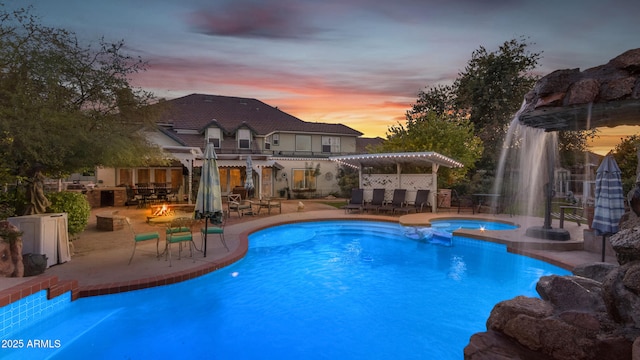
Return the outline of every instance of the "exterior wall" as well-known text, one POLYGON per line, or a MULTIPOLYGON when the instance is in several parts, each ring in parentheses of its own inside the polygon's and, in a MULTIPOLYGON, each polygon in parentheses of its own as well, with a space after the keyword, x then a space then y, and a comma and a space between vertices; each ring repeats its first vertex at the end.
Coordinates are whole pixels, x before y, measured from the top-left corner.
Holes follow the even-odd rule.
POLYGON ((279 133, 279 145, 275 146, 272 142, 272 149, 277 155, 278 151, 289 152, 295 151, 295 134, 287 133, 279 133))
MULTIPOLYGON (((279 144, 275 145, 271 141, 271 150, 264 150, 265 138, 261 136, 252 138, 252 150, 272 155, 274 160, 285 167, 282 171, 272 171, 273 177, 269 179, 262 179, 270 189, 264 188, 258 189, 257 196, 263 192, 279 196, 279 190, 288 188, 293 191, 294 187, 292 183, 294 169, 315 168, 320 163, 320 175, 316 177, 316 188, 290 192, 292 196, 298 196, 306 198, 324 196, 341 192, 336 180, 338 165, 327 158, 338 153, 322 153, 322 136, 334 136, 334 135, 311 134, 311 151, 295 152, 296 140, 296 133, 286 133, 276 132, 279 137, 279 144), (282 178, 283 173, 288 175, 282 178)), ((98 169, 96 173, 96 179, 103 182, 97 185, 100 187, 113 187, 123 182, 119 178, 119 169, 98 169)), ((147 132, 147 136, 150 141, 160 146, 175 147, 183 147, 174 140, 160 132, 147 132)), ((340 138, 340 154, 355 153, 356 149, 356 136, 336 136, 340 138)), ((227 152, 222 151, 218 154, 240 153, 249 154, 244 149, 242 153, 236 149, 237 143, 234 137, 225 137, 223 143, 227 152)), ((195 156, 187 152, 176 152, 175 156, 191 171, 191 159, 195 156)), ((149 182, 156 182, 154 178, 155 170, 161 168, 149 168, 149 182)), ((133 184, 140 182, 137 178, 138 168, 132 168, 133 184)), ((183 179, 184 193, 188 193, 189 176, 183 179)), ((170 168, 167 168, 166 182, 173 182, 170 173, 170 168)), ((196 162, 195 166, 199 166, 196 162)))
POLYGON ((327 159, 303 159, 281 158, 273 158, 276 162, 285 168, 278 171, 273 183, 275 195, 279 195, 280 190, 289 187, 291 197, 294 198, 298 197, 302 198, 323 197, 340 191, 335 177, 337 173, 338 165, 334 162, 327 159), (316 189, 300 192, 295 190, 292 182, 294 169, 303 169, 306 167, 313 167, 314 170, 319 163, 320 165, 320 175, 316 177, 316 189))
MULTIPOLYGON (((279 133, 280 138, 277 146, 272 143, 270 148, 274 155, 282 154, 285 155, 296 155, 307 156, 311 155, 330 156, 338 154, 352 154, 356 152, 356 136, 335 136, 340 138, 340 153, 326 153, 322 152, 322 138, 325 136, 334 136, 328 134, 315 134, 311 135, 311 149, 308 151, 296 151, 296 135, 310 135, 302 133, 297 134, 291 133, 279 133)), ((261 148, 264 149, 264 139, 261 138, 261 148)))
POLYGON ((341 152, 347 154, 351 154, 356 153, 356 137, 341 137, 341 152))
POLYGON ((96 169, 96 178, 98 182, 97 187, 115 187, 117 179, 116 176, 116 169, 112 168, 104 168, 100 167, 96 169))

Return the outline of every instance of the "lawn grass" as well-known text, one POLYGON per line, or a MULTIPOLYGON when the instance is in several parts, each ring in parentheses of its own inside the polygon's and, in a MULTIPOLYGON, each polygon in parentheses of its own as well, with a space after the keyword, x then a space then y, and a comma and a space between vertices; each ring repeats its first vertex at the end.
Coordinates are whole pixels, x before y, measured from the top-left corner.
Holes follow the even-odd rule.
POLYGON ((341 201, 323 201, 320 203, 332 206, 338 209, 340 209, 347 204, 347 201, 343 200, 339 200, 341 201))

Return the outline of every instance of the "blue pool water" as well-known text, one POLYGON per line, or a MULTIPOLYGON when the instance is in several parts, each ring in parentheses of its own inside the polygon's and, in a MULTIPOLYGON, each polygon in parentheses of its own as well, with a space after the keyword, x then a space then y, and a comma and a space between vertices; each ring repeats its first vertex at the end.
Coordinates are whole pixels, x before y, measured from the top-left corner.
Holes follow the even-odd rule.
POLYGON ((509 223, 477 219, 434 219, 430 221, 430 226, 406 226, 404 229, 404 236, 414 240, 447 246, 453 246, 453 238, 452 233, 457 230, 463 229, 474 230, 509 230, 518 229, 517 225, 509 223))
POLYGON ((279 226, 256 232, 249 237, 250 247, 247 256, 236 264, 199 278, 173 285, 119 294, 76 300, 65 312, 53 316, 14 336, 15 338, 59 340, 60 347, 55 349, 28 349, 3 351, 0 356, 61 359, 74 358, 82 354, 96 358, 148 359, 152 358, 266 359, 460 359, 472 333, 484 331, 488 316, 495 303, 520 295, 536 296, 535 285, 541 275, 568 274, 566 270, 530 258, 507 253, 504 246, 455 236, 451 247, 407 239, 400 224, 363 221, 323 221, 279 226))
POLYGON ((516 229, 519 227, 513 224, 494 221, 470 219, 447 219, 439 220, 435 219, 430 221, 432 227, 445 230, 449 232, 452 232, 459 229, 481 230, 511 230, 516 229))

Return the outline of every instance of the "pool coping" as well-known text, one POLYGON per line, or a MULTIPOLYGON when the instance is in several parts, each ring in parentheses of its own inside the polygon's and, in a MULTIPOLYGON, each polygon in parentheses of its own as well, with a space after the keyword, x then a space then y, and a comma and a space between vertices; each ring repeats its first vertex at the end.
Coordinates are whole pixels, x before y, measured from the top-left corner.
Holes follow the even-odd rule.
MULTIPOLYGON (((47 290, 47 298, 51 299, 70 291, 72 301, 82 298, 119 293, 172 284, 192 279, 220 269, 237 262, 245 256, 248 250, 248 238, 250 234, 270 227, 294 223, 317 221, 358 220, 398 223, 405 226, 429 226, 429 220, 417 224, 406 220, 408 216, 410 220, 412 215, 407 215, 399 217, 386 217, 364 215, 347 218, 338 216, 330 216, 321 218, 301 219, 284 219, 263 224, 257 224, 246 229, 238 234, 238 246, 229 253, 221 258, 211 262, 204 263, 196 267, 167 274, 125 281, 105 283, 94 285, 79 285, 77 280, 66 280, 60 281, 56 275, 50 275, 38 276, 6 289, 0 291, 0 308, 42 290, 47 290)), ((543 240, 543 244, 526 245, 521 242, 507 239, 499 235, 507 232, 511 234, 513 230, 478 231, 465 229, 456 231, 453 235, 461 235, 483 241, 505 244, 508 252, 531 257, 568 270, 572 267, 552 257, 545 256, 544 251, 547 246, 548 242, 543 240)), ((428 219, 466 219, 492 221, 521 225, 512 221, 480 217, 452 216, 439 216, 428 219)), ((558 242, 552 242, 562 247, 558 242)))

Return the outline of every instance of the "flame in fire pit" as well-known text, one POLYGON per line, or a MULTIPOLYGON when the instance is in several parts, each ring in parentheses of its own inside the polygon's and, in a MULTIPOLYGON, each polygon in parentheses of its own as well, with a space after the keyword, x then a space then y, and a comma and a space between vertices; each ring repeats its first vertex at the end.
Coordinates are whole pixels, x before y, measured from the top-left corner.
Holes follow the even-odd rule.
POLYGON ((163 205, 155 210, 152 215, 155 216, 166 216, 170 215, 170 211, 168 206, 165 204, 163 204, 163 205))

